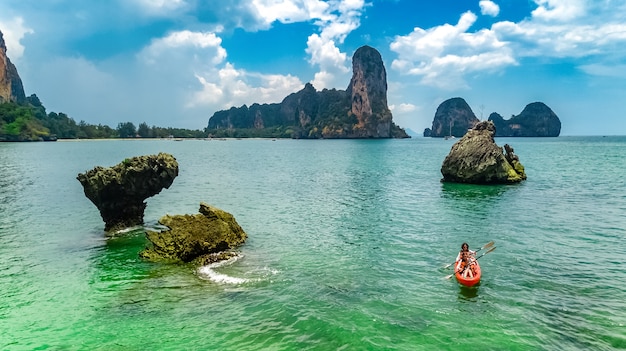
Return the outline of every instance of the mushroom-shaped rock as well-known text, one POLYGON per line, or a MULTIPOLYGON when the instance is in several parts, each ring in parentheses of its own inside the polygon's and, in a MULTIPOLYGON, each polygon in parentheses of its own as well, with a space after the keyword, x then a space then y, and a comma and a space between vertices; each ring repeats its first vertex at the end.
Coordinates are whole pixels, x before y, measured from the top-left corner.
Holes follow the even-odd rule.
POLYGON ((172 155, 163 153, 156 155, 142 156, 126 159, 114 167, 106 168, 98 166, 84 173, 78 174, 77 178, 83 186, 85 194, 99 210, 102 218, 105 223, 105 231, 109 232, 120 229, 143 224, 143 218, 146 205, 144 200, 159 193, 164 188, 169 188, 178 174, 178 163, 172 155))
POLYGON ((523 165, 519 161, 518 156, 514 154, 514 150, 508 144, 504 146, 506 153, 494 142, 495 126, 491 121, 482 121, 470 130, 456 143, 452 147, 441 168, 444 182, 470 183, 477 184, 504 184, 517 183, 526 179, 523 165))
POLYGON ((165 215, 158 222, 170 229, 159 232, 147 230, 146 235, 152 245, 141 252, 140 257, 152 261, 190 262, 195 260, 199 262, 214 261, 216 253, 232 249, 245 242, 247 235, 239 225, 231 214, 205 203, 201 203, 198 215, 165 215))

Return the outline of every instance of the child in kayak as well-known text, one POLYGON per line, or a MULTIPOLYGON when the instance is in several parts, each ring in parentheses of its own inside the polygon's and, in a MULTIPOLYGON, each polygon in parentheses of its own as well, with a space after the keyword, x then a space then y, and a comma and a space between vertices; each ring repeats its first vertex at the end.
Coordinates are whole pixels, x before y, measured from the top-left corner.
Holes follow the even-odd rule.
POLYGON ((469 245, 467 243, 463 243, 460 251, 456 259, 457 264, 455 270, 455 271, 459 271, 463 270, 461 274, 462 278, 474 278, 474 273, 470 268, 475 259, 474 257, 476 252, 469 249, 469 245))

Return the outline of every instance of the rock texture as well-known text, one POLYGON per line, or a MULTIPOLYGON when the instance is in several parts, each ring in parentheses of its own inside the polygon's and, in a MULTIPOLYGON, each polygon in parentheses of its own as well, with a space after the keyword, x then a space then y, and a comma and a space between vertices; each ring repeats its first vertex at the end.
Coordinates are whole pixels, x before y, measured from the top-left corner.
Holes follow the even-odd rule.
POLYGON ((444 161, 441 170, 443 177, 442 182, 450 182, 480 184, 504 184, 517 183, 526 179, 524 168, 515 152, 508 144, 504 146, 505 154, 501 148, 495 144, 494 137, 496 130, 494 124, 490 121, 484 121, 478 123, 473 129, 469 131, 457 142, 453 145, 450 152, 444 161))
POLYGON ((502 116, 494 112, 489 116, 489 120, 493 122, 496 128, 496 137, 556 137, 560 135, 561 125, 560 119, 548 106, 541 102, 534 102, 527 105, 519 115, 511 117, 509 120, 505 120, 502 116))
POLYGON ((172 155, 163 153, 157 155, 141 156, 128 159, 113 167, 109 168, 97 167, 87 172, 78 174, 77 178, 84 188, 84 193, 100 211, 101 216, 105 223, 105 231, 109 232, 137 225, 143 224, 143 218, 146 205, 144 200, 159 193, 164 188, 169 188, 178 174, 178 163, 172 155))
POLYGON ((210 134, 212 130, 238 128, 242 129, 283 127, 291 129, 293 138, 409 138, 406 132, 393 123, 392 116, 387 103, 387 91, 386 72, 380 53, 372 47, 363 46, 353 54, 353 75, 346 91, 325 89, 319 92, 308 82, 301 91, 289 95, 281 103, 245 106, 217 112, 210 118, 207 129, 210 134))
POLYGON ((205 264, 229 258, 230 254, 224 251, 233 249, 245 242, 247 235, 239 225, 231 214, 202 202, 199 210, 200 214, 190 215, 166 215, 160 219, 159 223, 171 229, 161 232, 147 231, 147 237, 152 245, 140 253, 140 257, 153 261, 188 262, 196 261, 200 264, 205 264))
POLYGON ((7 56, 7 51, 2 32, 0 32, 0 103, 7 102, 13 102, 22 103, 26 101, 26 97, 24 91, 21 79, 18 74, 17 69, 7 56))
POLYGON ((378 138, 387 138, 391 136, 392 115, 387 103, 387 90, 386 71, 380 53, 367 45, 358 49, 353 56, 353 75, 346 91, 351 100, 351 109, 350 113, 356 117, 357 123, 353 128, 354 137, 367 138, 373 137, 378 138))
POLYGON ((425 129, 424 134, 425 137, 448 137, 452 136, 457 137, 462 137, 467 131, 475 126, 479 121, 465 100, 459 97, 455 97, 447 100, 440 104, 435 114, 432 125, 432 129, 425 129))

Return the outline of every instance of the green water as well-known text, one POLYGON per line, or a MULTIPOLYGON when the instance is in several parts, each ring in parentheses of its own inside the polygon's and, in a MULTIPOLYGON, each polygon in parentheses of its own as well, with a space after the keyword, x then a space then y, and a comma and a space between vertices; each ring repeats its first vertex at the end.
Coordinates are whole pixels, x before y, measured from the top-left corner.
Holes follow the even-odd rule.
POLYGON ((439 169, 453 142, 439 139, 391 140, 278 140, 94 141, 14 144, 0 142, 0 350, 460 350, 626 350, 626 284, 624 236, 626 225, 626 137, 562 137, 542 139, 496 139, 497 144, 511 143, 525 168, 529 179, 520 185, 489 187, 440 183, 439 169), (76 175, 97 165, 112 166, 129 157, 168 151, 177 158, 181 171, 172 186, 149 200, 144 219, 149 227, 163 214, 196 213, 202 200, 232 213, 249 236, 239 258, 214 268, 156 264, 139 261, 137 254, 146 243, 141 229, 113 239, 106 239, 98 211, 84 195, 76 175), (463 240, 475 249, 493 239, 498 249, 480 259, 484 279, 477 288, 461 288, 454 279, 443 279, 452 272, 441 268, 453 260, 463 240))

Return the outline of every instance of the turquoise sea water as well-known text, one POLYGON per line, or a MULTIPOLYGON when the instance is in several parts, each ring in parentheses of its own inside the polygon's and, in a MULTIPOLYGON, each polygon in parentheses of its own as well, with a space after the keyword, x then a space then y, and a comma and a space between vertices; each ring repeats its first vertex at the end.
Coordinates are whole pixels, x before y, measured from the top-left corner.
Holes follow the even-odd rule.
POLYGON ((462 350, 626 350, 625 230, 626 226, 626 137, 497 138, 498 145, 512 144, 527 172, 528 180, 520 185, 491 187, 440 183, 440 167, 454 140, 416 138, 412 140, 279 140, 91 141, 44 143, 0 143, 0 350, 462 350), (201 200, 231 212, 249 236, 239 258, 213 267, 156 264, 139 261, 137 254, 147 243, 140 229, 107 240, 98 210, 84 195, 76 175, 97 166, 114 166, 127 157, 168 152, 177 158, 181 171, 171 187, 149 199, 144 219, 149 227, 165 214, 197 213, 201 200), (493 239, 498 249, 480 259, 484 279, 477 288, 462 288, 442 267, 453 260, 463 240, 475 249, 493 239))

